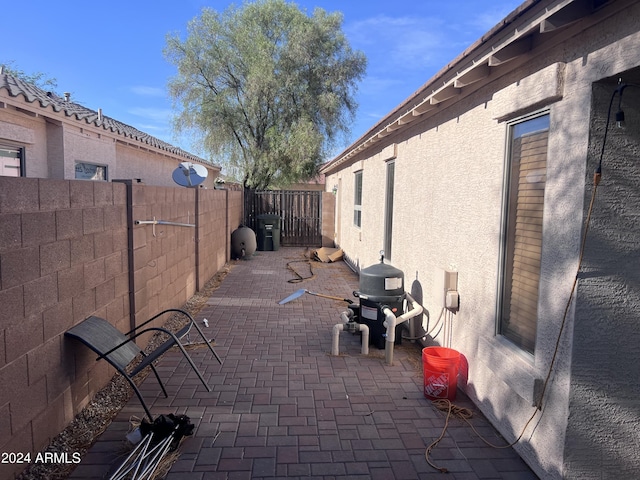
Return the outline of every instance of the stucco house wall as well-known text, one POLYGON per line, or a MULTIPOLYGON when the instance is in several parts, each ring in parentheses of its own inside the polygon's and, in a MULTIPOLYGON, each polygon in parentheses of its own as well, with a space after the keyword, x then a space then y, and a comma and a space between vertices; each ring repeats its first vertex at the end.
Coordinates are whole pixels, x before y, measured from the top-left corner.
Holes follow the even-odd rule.
MULTIPOLYGON (((48 128, 49 135, 48 144, 55 148, 54 145, 62 144, 62 148, 48 157, 50 174, 53 178, 70 179, 75 179, 75 162, 84 162, 106 166, 108 179, 121 178, 118 173, 118 158, 116 154, 116 141, 112 138, 105 138, 100 134, 92 130, 72 125, 63 125, 48 128)), ((122 178, 136 178, 132 174, 123 176, 122 178)), ((123 160, 123 166, 127 164, 123 160)))
MULTIPOLYGON (((510 442, 516 439, 533 413, 535 403, 550 366, 565 309, 578 264, 581 234, 592 187, 593 155, 600 152, 609 96, 615 89, 615 76, 632 81, 640 64, 640 5, 636 2, 609 2, 546 37, 534 35, 531 50, 504 64, 493 67, 487 77, 468 88, 461 86, 452 99, 437 102, 437 107, 403 125, 396 120, 422 99, 409 99, 324 168, 327 186, 337 185, 336 243, 344 250, 346 259, 359 269, 376 263, 384 244, 385 162, 395 161, 391 263, 405 272, 406 289, 418 287, 429 316, 423 318, 423 328, 431 327, 444 310, 444 270, 458 271, 459 312, 443 314, 450 327, 450 339, 440 334, 434 341, 458 350, 464 356, 459 384, 510 442), (500 283, 508 122, 541 111, 549 111, 550 119, 536 344, 533 356, 496 333, 500 283), (362 228, 354 226, 354 173, 363 171, 362 228), (597 89, 608 92, 593 96, 597 89)), ((640 443, 630 432, 639 426, 638 389, 639 367, 626 361, 639 355, 640 333, 633 327, 640 302, 640 285, 637 275, 638 228, 630 218, 637 218, 640 180, 636 163, 639 133, 630 124, 625 137, 618 137, 618 159, 606 168, 624 173, 603 178, 606 204, 616 204, 596 216, 598 236, 607 237, 607 248, 587 251, 586 262, 595 271, 608 265, 606 274, 593 273, 581 281, 576 301, 571 305, 542 409, 515 448, 541 478, 633 478, 640 475, 640 443), (607 319, 615 318, 619 330, 606 328, 607 319), (623 219, 611 224, 605 219, 624 212, 623 219)), ((426 84, 420 94, 427 97, 495 45, 536 23, 539 18, 578 2, 528 1, 439 74, 436 82, 426 84)), ((634 99, 629 88, 627 117, 633 120, 634 99)))
MULTIPOLYGON (((634 478, 638 476, 640 451, 640 381, 638 334, 638 307, 640 303, 640 226, 637 221, 640 208, 640 169, 637 162, 640 156, 640 89, 628 87, 623 94, 623 105, 626 121, 625 129, 610 128, 603 158, 603 177, 598 189, 576 295, 568 420, 566 439, 566 468, 585 478, 595 478, 593 465, 608 465, 602 478, 634 478)), ((589 146, 588 174, 596 169, 600 154, 607 109, 616 78, 610 82, 594 85, 591 125, 592 139, 589 146)), ((588 206, 591 199, 591 189, 586 189, 584 202, 588 206)))
POLYGON ((52 155, 56 155, 56 151, 62 152, 62 144, 56 145, 53 139, 49 140, 49 136, 47 131, 48 125, 44 119, 36 116, 27 114, 9 106, 0 99, 0 137, 2 143, 11 146, 23 146, 27 149, 32 160, 27 169, 27 176, 38 178, 49 178, 47 158, 48 147, 52 155))
POLYGON ((100 110, 96 111, 75 103, 70 99, 63 99, 4 73, 0 73, 0 146, 24 148, 25 166, 21 176, 33 178, 76 179, 75 167, 78 162, 96 164, 107 168, 107 181, 118 180, 135 180, 148 185, 165 186, 175 186, 171 173, 182 162, 192 162, 205 166, 209 172, 207 178, 202 184, 203 188, 214 188, 216 179, 220 172, 220 167, 109 117, 103 115, 100 110))

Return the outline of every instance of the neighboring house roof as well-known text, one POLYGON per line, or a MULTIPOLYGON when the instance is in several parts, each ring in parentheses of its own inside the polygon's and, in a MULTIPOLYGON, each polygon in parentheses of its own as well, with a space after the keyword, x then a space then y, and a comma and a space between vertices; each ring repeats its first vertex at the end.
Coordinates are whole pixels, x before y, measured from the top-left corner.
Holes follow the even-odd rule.
POLYGON ((426 118, 441 110, 441 107, 455 102, 481 87, 511 67, 511 61, 517 58, 523 58, 550 32, 556 31, 592 13, 599 8, 613 0, 527 0, 437 73, 412 95, 372 127, 363 135, 332 160, 320 168, 320 173, 328 174, 333 173, 353 163, 355 155, 393 133, 413 126, 412 122, 426 118))
POLYGON ((300 184, 313 185, 324 185, 326 180, 324 174, 319 174, 314 177, 308 180, 303 182, 299 182, 300 184))
POLYGON ((73 117, 77 120, 100 127, 128 138, 186 159, 220 168, 211 162, 201 158, 130 126, 102 114, 101 110, 95 111, 73 102, 68 98, 62 98, 54 93, 43 90, 14 76, 2 73, 0 68, 0 90, 5 89, 10 96, 15 98, 22 96, 26 102, 32 104, 38 102, 39 106, 44 109, 50 108, 55 113, 63 112, 67 117, 73 117))

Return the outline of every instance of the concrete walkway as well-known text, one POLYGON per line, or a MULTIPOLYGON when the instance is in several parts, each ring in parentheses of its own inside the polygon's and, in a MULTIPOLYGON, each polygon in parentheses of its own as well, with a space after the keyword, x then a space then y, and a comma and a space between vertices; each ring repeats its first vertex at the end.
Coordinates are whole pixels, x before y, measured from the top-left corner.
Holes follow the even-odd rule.
MULTIPOLYGON (((422 395, 421 348, 407 341, 396 347, 393 367, 384 365, 384 351, 372 347, 369 356, 360 355, 360 336, 340 333, 340 356, 331 356, 332 329, 347 303, 306 294, 284 306, 276 303, 301 288, 338 297, 353 298, 351 292, 358 288, 358 277, 342 262, 327 264, 306 261, 304 248, 282 248, 276 252, 257 252, 251 259, 235 262, 219 289, 215 291, 196 320, 208 319, 209 327, 204 330, 216 339, 217 351, 224 361, 221 367, 204 348, 190 351, 213 389, 208 394, 178 352, 170 352, 160 361, 159 370, 168 387, 169 399, 164 399, 152 375, 146 379, 142 390, 154 414, 187 414, 196 427, 195 433, 181 444, 179 457, 166 477, 173 480, 260 479, 290 478, 319 479, 449 479, 454 480, 501 479, 524 480, 537 478, 513 449, 493 449, 484 444, 464 421, 451 418, 446 434, 429 456, 434 465, 448 469, 446 476, 427 463, 424 450, 441 435, 446 416, 422 395), (287 266, 308 277, 310 264, 315 276, 298 283, 288 283, 297 276, 287 266)), ((108 478, 109 469, 125 460, 124 439, 131 415, 142 417, 144 411, 134 396, 70 476, 75 479, 108 478)), ((485 438, 496 445, 506 443, 460 391, 455 404, 473 409, 472 423, 485 438)))

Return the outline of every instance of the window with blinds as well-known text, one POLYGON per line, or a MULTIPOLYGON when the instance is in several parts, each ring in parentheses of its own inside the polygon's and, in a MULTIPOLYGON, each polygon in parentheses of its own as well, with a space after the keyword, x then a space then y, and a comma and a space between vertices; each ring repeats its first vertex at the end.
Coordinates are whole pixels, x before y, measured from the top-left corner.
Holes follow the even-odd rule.
POLYGON ((527 352, 533 353, 535 348, 542 241, 542 227, 546 173, 549 115, 544 115, 510 126, 510 148, 508 168, 505 225, 501 305, 498 332, 527 352))
POLYGON ((0 176, 20 177, 20 176, 24 175, 23 168, 23 149, 19 148, 0 145, 0 176))

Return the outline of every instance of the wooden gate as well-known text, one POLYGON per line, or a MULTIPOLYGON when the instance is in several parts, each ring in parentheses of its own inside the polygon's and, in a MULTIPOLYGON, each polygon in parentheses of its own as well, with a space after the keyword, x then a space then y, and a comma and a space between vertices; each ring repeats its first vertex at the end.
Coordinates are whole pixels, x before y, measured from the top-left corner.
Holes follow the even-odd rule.
POLYGON ((258 224, 257 217, 262 214, 273 214, 281 216, 280 245, 285 246, 322 246, 322 191, 295 191, 285 190, 263 191, 245 190, 245 224, 257 233, 258 224))

